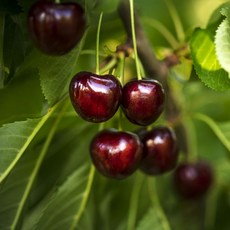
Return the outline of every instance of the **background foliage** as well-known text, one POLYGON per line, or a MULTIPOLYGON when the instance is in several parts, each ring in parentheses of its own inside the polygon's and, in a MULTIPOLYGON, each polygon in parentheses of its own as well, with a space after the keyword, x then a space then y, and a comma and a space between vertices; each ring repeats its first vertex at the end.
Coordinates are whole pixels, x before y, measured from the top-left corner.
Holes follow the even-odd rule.
MULTIPOLYGON (((2 0, 0 4, 0 175, 0 229, 29 229, 91 229, 146 230, 151 229, 168 230, 229 229, 230 223, 228 216, 230 209, 230 166, 229 162, 230 150, 230 77, 229 53, 230 49, 230 3, 220 5, 226 1, 210 0, 165 1, 159 0, 149 0, 135 1, 135 6, 142 22, 143 27, 158 57, 162 58, 167 54, 185 44, 189 44, 188 57, 181 56, 180 64, 172 68, 169 73, 172 86, 183 110, 181 119, 187 128, 189 140, 189 158, 193 160, 201 158, 210 162, 215 173, 215 182, 209 194, 203 199, 191 202, 183 200, 175 193, 172 182, 172 173, 157 177, 148 177, 138 171, 126 180, 116 181, 105 178, 96 172, 92 187, 90 187, 90 161, 88 149, 91 138, 97 133, 98 125, 83 122, 75 113, 68 98, 68 84, 73 75, 81 70, 95 71, 95 43, 97 24, 100 12, 104 12, 100 38, 100 50, 103 55, 115 50, 117 45, 125 42, 126 34, 116 11, 119 1, 93 0, 77 1, 85 6, 88 19, 88 29, 82 42, 67 55, 60 57, 49 57, 36 50, 30 40, 26 25, 27 12, 33 1, 29 0, 2 0), (175 8, 179 14, 185 33, 173 18, 175 8), (83 204, 89 194, 89 199, 86 205, 83 204)), ((123 124, 124 128, 133 130, 137 128, 124 119, 123 124)), ((116 124, 116 117, 105 125, 109 127, 116 124)), ((129 65, 126 74, 135 73, 129 65)), ((185 159, 182 151, 180 161, 185 159)), ((165 122, 161 118, 159 122, 165 122)))

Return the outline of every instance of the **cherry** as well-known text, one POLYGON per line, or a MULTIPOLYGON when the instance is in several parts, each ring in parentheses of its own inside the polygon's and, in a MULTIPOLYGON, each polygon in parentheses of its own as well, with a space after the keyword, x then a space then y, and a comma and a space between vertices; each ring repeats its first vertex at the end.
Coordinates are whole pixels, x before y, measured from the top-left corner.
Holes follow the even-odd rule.
POLYGON ((105 75, 101 76, 88 72, 80 72, 72 78, 69 88, 69 93, 72 104, 74 108, 79 115, 81 117, 85 120, 96 123, 105 121, 111 118, 116 112, 119 106, 121 97, 122 89, 120 82, 112 75, 105 75))
POLYGON ((164 105, 165 95, 164 91, 160 83, 154 80, 149 80, 145 79, 143 80, 134 80, 129 82, 123 87, 121 104, 124 112, 126 116, 132 123, 145 126, 149 125, 155 121, 159 117, 163 110, 164 105))
POLYGON ((174 178, 175 188, 179 194, 183 197, 187 199, 194 199, 202 197, 209 189, 213 181, 213 174, 211 166, 206 162, 198 162, 194 163, 184 163, 179 165, 174 174, 174 178))
POLYGON ((58 4, 51 2, 42 0, 35 3, 31 8, 28 14, 28 26, 32 39, 37 47, 39 49, 43 52, 50 55, 62 55, 68 52, 79 42, 82 37, 85 30, 86 24, 84 15, 84 11, 80 5, 76 3, 64 3, 58 4))
POLYGON ((120 131, 113 129, 108 129, 100 132, 95 136, 91 143, 90 150, 91 157, 94 164, 97 169, 105 176, 116 179, 121 179, 125 178, 133 173, 138 167, 140 161, 142 157, 142 144, 139 138, 136 134, 128 132, 120 131))
POLYGON ((166 127, 157 127, 147 132, 142 139, 143 145, 143 158, 140 165, 140 169, 145 173, 151 175, 156 175, 161 174, 167 172, 171 170, 176 167, 178 156, 178 147, 175 133, 174 133, 173 129, 166 127))

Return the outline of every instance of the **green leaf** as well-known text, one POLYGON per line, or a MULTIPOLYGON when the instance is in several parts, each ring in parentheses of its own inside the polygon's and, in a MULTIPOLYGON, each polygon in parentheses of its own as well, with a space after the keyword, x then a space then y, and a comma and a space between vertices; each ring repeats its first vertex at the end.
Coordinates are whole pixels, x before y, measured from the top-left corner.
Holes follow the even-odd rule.
POLYGON ((230 158, 230 123, 216 123, 214 120, 207 116, 203 114, 196 114, 195 113, 194 118, 203 122, 207 124, 212 130, 223 145, 224 145, 228 152, 229 158, 230 158))
POLYGON ((2 228, 5 229, 9 228, 14 230, 18 226, 26 205, 32 188, 36 177, 49 148, 51 142, 54 136, 56 130, 66 108, 64 105, 63 108, 59 113, 57 117, 51 127, 44 143, 39 154, 28 153, 26 157, 26 161, 22 162, 16 168, 13 172, 14 175, 9 178, 0 188, 0 203, 0 207, 5 207, 2 212, 0 208, 0 215, 1 219, 6 220, 1 222, 2 228), (12 192, 14 193, 17 188, 17 194, 13 198, 14 200, 12 201, 12 192), (14 179, 18 177, 18 181, 14 179))
POLYGON ((44 212, 42 217, 39 221, 37 225, 37 229, 51 229, 49 230, 58 229, 70 229, 74 220, 76 214, 81 205, 82 199, 84 199, 87 182, 87 173, 88 165, 84 164, 76 170, 65 182, 65 183, 61 185, 52 201, 44 212))
POLYGON ((230 80, 228 77, 228 73, 222 69, 216 55, 213 35, 208 32, 208 30, 201 29, 197 29, 192 36, 190 43, 191 53, 195 68, 196 72, 198 76, 201 80, 203 82, 209 87, 215 90, 225 90, 230 89, 230 80))
POLYGON ((26 188, 29 183, 30 177, 31 179, 31 174, 37 161, 39 154, 39 152, 30 151, 22 157, 18 164, 7 179, 6 182, 1 184, 0 189, 0 218, 1 220, 0 225, 0 229, 14 229, 19 223, 18 218, 23 214, 24 210, 25 203, 28 199, 28 191, 26 191, 26 188), (23 196, 26 196, 24 201, 23 196))
POLYGON ((153 229, 162 230, 166 230, 166 229, 159 216, 160 216, 159 210, 157 208, 153 207, 148 210, 148 211, 143 217, 140 221, 136 229, 137 230, 148 230, 153 229))
POLYGON ((60 57, 56 57, 50 56, 43 54, 37 50, 33 50, 26 58, 24 64, 22 66, 20 71, 29 68, 37 68, 40 76, 40 80, 43 93, 49 104, 51 105, 55 104, 59 100, 67 93, 70 80, 75 73, 75 69, 77 64, 77 60, 80 52, 81 46, 79 45, 69 53, 60 57))
POLYGON ((1 109, 0 118, 0 126, 5 123, 9 123, 15 121, 24 120, 28 118, 40 117, 46 109, 44 105, 44 97, 41 90, 40 85, 38 73, 35 69, 28 69, 20 73, 17 73, 13 80, 4 88, 0 90, 0 105, 1 109))
POLYGON ((230 73, 230 27, 229 20, 226 18, 220 25, 218 29, 217 30, 215 38, 216 51, 217 57, 222 68, 226 70, 226 71, 230 73))
POLYGON ((0 158, 0 183, 5 179, 21 157, 30 144, 33 139, 55 109, 56 108, 52 108, 42 119, 32 119, 25 121, 17 122, 4 125, 0 128, 0 153, 1 151, 0 158))
POLYGON ((20 6, 18 4, 17 0, 9 0, 11 1, 5 0, 1 0, 0 3, 0 13, 5 12, 3 13, 8 13, 15 14, 20 12, 21 10, 20 6))

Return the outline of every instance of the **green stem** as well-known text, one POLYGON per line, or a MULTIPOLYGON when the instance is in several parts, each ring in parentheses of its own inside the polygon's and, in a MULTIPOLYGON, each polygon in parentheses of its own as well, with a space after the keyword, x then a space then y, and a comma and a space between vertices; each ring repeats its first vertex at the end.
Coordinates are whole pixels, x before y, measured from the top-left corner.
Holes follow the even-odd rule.
POLYGON ((85 192, 84 193, 83 198, 78 211, 74 218, 72 225, 71 224, 70 230, 72 230, 76 229, 77 226, 84 211, 90 194, 92 186, 95 173, 95 168, 92 164, 90 168, 90 169, 87 183, 85 192))
POLYGON ((63 107, 55 121, 54 122, 52 127, 49 132, 45 142, 38 158, 31 174, 26 187, 25 191, 23 195, 16 213, 15 216, 14 220, 11 226, 11 229, 16 229, 16 227, 18 223, 22 212, 28 198, 33 185, 37 174, 40 168, 44 158, 45 157, 51 142, 54 136, 58 126, 65 111, 68 104, 67 102, 63 107))
POLYGON ((218 188, 217 190, 213 190, 212 192, 206 201, 205 212, 205 222, 204 220, 205 228, 206 230, 210 230, 213 229, 216 219, 217 210, 218 200, 220 194, 218 193, 220 192, 218 188))
POLYGON ((112 58, 104 67, 100 69, 100 74, 103 74, 107 72, 113 68, 114 68, 117 63, 117 59, 116 58, 112 58))
POLYGON ((171 228, 167 218, 164 212, 162 207, 161 206, 157 191, 155 178, 149 177, 148 180, 148 187, 151 200, 153 205, 158 212, 155 214, 158 214, 158 217, 161 223, 164 230, 171 230, 171 228))
POLYGON ((134 11, 133 0, 129 0, 130 4, 130 10, 131 22, 132 36, 133 44, 135 59, 136 68, 138 80, 141 80, 142 79, 141 76, 138 60, 137 46, 136 39, 135 27, 134 16, 134 11))
POLYGON ((60 0, 55 0, 56 5, 57 4, 60 4, 60 0))
POLYGON ((127 230, 131 230, 135 229, 136 219, 138 207, 139 198, 141 189, 142 188, 143 180, 144 176, 140 173, 139 172, 136 176, 132 191, 130 200, 129 213, 128 217, 127 230))
POLYGON ((174 25, 177 35, 177 37, 180 42, 184 42, 185 36, 183 26, 181 22, 180 18, 176 9, 174 5, 171 0, 165 0, 165 3, 171 16, 174 23, 174 25))
POLYGON ((103 14, 104 13, 101 13, 99 19, 98 27, 97 31, 96 44, 96 74, 99 74, 100 73, 99 66, 100 65, 99 62, 100 62, 99 59, 99 48, 100 42, 99 44, 100 38, 100 33, 101 25, 103 14))
POLYGON ((143 20, 145 24, 146 24, 152 27, 157 30, 157 31, 163 35, 163 36, 168 42, 173 49, 177 49, 179 46, 179 44, 176 39, 172 34, 162 23, 157 20, 151 18, 147 18, 143 20))
MULTIPOLYGON (((124 80, 125 64, 125 57, 124 53, 120 53, 119 56, 118 66, 116 70, 116 77, 117 75, 119 79, 122 86, 124 85, 124 80)), ((118 130, 122 131, 122 127, 123 113, 121 108, 119 108, 118 126, 118 130)))
MULTIPOLYGON (((85 49, 86 50, 82 50, 80 53, 80 55, 95 55, 96 53, 96 51, 95 50, 85 49)), ((99 53, 99 56, 102 57, 107 57, 107 55, 102 53, 99 53)))
MULTIPOLYGON (((74 215, 72 226, 71 224, 70 230, 75 230, 79 222, 86 207, 89 197, 91 191, 94 178, 95 174, 95 168, 93 164, 92 163, 90 169, 89 173, 86 187, 85 191, 83 195, 83 199, 82 200, 78 211, 75 216, 74 215)), ((99 126, 98 131, 100 131, 104 129, 105 123, 100 123, 99 126)))
POLYGON ((3 54, 4 38, 4 34, 5 20, 5 16, 4 14, 0 14, 0 88, 3 88, 4 84, 5 73, 4 66, 3 54))
POLYGON ((229 159, 230 157, 230 142, 223 133, 214 120, 213 120, 209 117, 203 114, 197 113, 193 115, 193 118, 201 121, 207 124, 212 130, 221 142, 226 148, 228 151, 229 156, 228 154, 229 159))
POLYGON ((197 159, 198 158, 197 141, 196 133, 194 125, 191 119, 187 118, 189 119, 184 120, 183 123, 185 129, 187 141, 188 151, 186 154, 186 156, 188 156, 187 160, 197 159))

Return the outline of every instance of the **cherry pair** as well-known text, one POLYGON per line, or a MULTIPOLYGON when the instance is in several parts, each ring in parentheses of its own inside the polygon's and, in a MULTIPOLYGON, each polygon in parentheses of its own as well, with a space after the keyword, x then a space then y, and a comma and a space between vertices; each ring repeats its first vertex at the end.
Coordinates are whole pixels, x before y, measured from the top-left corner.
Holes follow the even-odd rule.
POLYGON ((140 168, 145 173, 152 175, 159 175, 172 170, 176 166, 178 155, 178 151, 176 137, 174 131, 166 127, 157 127, 152 130, 147 132, 144 138, 141 138, 136 134, 129 132, 120 131, 113 129, 104 130, 98 133, 92 140, 90 148, 90 152, 92 160, 97 169, 104 175, 116 179, 122 179, 132 174, 136 169, 140 168))
POLYGON ((159 117, 163 110, 164 104, 164 97, 165 99, 164 91, 161 85, 156 81, 148 79, 140 80, 134 80, 127 83, 123 88, 117 78, 112 75, 99 75, 89 72, 80 72, 73 77, 69 88, 70 99, 74 108, 79 115, 79 116, 88 121, 93 122, 103 122, 113 117, 120 104, 125 115, 132 123, 145 126, 149 125, 155 121, 159 117))

